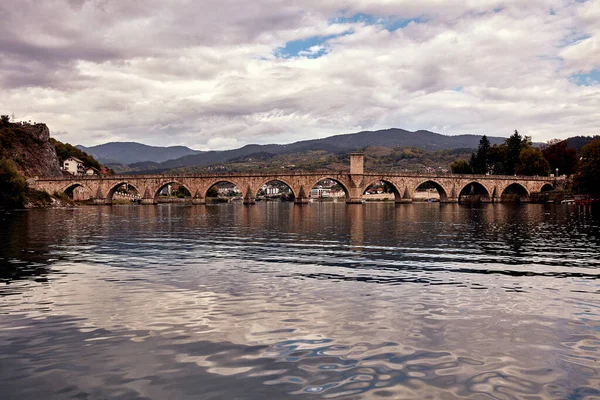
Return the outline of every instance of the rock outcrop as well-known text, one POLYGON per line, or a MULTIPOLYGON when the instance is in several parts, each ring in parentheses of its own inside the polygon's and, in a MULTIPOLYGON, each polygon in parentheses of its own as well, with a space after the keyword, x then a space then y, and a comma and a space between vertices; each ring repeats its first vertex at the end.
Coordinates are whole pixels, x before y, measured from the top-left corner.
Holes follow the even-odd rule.
POLYGON ((55 148, 49 141, 50 133, 46 124, 40 123, 34 125, 17 123, 5 123, 0 126, 0 158, 6 158, 12 160, 15 164, 18 170, 27 178, 36 177, 57 177, 62 175, 58 159, 55 148))

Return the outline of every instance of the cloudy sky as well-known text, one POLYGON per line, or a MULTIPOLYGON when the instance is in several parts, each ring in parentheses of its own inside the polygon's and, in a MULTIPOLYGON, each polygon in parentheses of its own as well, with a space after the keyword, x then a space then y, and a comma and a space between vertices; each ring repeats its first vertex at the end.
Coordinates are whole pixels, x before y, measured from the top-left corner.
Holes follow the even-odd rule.
POLYGON ((135 141, 155 145, 185 145, 198 149, 230 149, 250 143, 284 143, 342 133, 397 127, 412 130, 425 129, 447 134, 467 133, 509 136, 514 128, 538 141, 577 135, 600 134, 600 1, 552 0, 345 0, 335 1, 311 0, 9 0, 0 2, 0 112, 22 119, 48 123, 54 137, 75 144, 93 145, 111 141, 135 141))

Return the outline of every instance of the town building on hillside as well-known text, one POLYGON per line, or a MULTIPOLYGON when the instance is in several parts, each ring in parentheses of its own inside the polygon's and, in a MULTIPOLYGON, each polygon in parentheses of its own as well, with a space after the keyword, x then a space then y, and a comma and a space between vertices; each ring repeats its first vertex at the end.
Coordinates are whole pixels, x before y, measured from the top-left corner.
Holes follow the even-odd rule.
POLYGON ((93 167, 86 167, 85 170, 85 174, 88 175, 100 175, 100 171, 97 169, 93 167))
POLYGON ((331 189, 319 186, 310 190, 310 197, 313 198, 325 198, 330 197, 331 191, 331 189))
POLYGON ((86 169, 84 163, 79 159, 74 157, 70 157, 63 161, 63 170, 73 175, 81 175, 86 174, 86 169))

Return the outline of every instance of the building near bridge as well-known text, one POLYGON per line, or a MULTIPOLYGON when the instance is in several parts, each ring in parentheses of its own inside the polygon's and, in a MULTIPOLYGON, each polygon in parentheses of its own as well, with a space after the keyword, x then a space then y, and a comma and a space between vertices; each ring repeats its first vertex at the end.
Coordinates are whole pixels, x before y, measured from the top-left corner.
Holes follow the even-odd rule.
POLYGON ((83 161, 75 157, 70 157, 63 161, 63 170, 73 175, 82 175, 86 174, 86 169, 83 161))

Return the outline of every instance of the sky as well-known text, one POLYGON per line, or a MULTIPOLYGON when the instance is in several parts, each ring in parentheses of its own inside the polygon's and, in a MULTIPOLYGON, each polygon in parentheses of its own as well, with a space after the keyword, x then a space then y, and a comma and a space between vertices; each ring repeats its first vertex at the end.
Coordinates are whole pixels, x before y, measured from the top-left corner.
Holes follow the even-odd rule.
POLYGON ((134 141, 157 146, 182 145, 201 150, 231 149, 247 144, 286 143, 344 133, 391 128, 424 129, 445 134, 483 134, 508 137, 515 129, 539 142, 577 135, 600 134, 600 0, 379 0, 199 0, 8 0, 0 2, 0 113, 14 115, 17 120, 47 123, 53 136, 62 141, 89 146, 114 141, 134 141))

